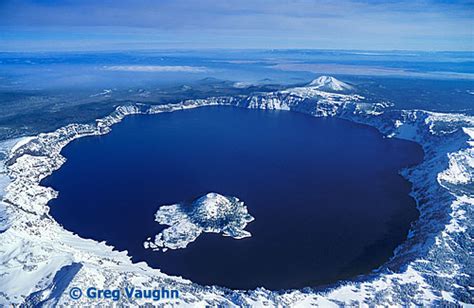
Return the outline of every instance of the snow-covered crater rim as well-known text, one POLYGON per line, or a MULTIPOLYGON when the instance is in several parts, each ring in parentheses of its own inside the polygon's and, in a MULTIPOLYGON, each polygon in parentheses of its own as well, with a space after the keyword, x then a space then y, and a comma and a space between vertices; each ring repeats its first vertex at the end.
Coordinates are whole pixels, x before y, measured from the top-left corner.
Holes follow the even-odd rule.
MULTIPOLYGON (((56 196, 52 189, 41 187, 39 181, 64 164, 64 159, 60 154, 61 149, 74 139, 84 136, 106 134, 112 125, 121 121, 128 114, 152 114, 205 106, 222 105, 229 105, 248 108, 282 109, 308 113, 317 116, 336 116, 374 126, 387 135, 398 136, 419 142, 429 154, 425 159, 426 170, 415 168, 404 174, 421 191, 414 191, 413 195, 417 200, 426 197, 420 189, 425 188, 431 193, 433 189, 426 186, 435 183, 440 187, 438 177, 445 180, 449 184, 457 185, 457 181, 451 181, 447 173, 462 174, 462 182, 472 182, 472 137, 466 138, 473 129, 474 120, 470 117, 459 115, 440 114, 421 111, 402 111, 396 114, 391 114, 388 118, 383 115, 383 106, 358 104, 349 98, 342 101, 331 102, 328 95, 311 107, 303 106, 302 101, 293 97, 286 101, 280 101, 272 96, 240 98, 225 97, 186 101, 180 104, 151 106, 143 105, 122 106, 109 116, 98 120, 95 125, 83 125, 71 124, 54 132, 40 135, 17 147, 10 154, 8 173, 12 180, 8 187, 6 196, 11 212, 22 215, 19 209, 26 211, 31 215, 27 217, 33 229, 41 230, 45 226, 39 225, 35 219, 48 212, 47 202, 56 196), (457 126, 463 123, 464 138, 451 147, 436 150, 437 142, 442 142, 437 138, 438 121, 447 126, 457 126), (441 170, 432 166, 429 160, 435 161, 450 153, 448 169, 441 170), (436 177, 436 182, 426 181, 422 176, 424 172, 436 177), (422 135, 427 131, 431 135, 422 135), (405 130, 411 133, 406 135, 405 130), (423 128, 423 132, 417 131, 423 128), (430 173, 435 170, 435 174, 430 173)), ((411 258, 407 266, 414 266, 417 258, 425 258, 435 245, 424 250, 420 248, 415 258, 411 258)), ((408 254, 413 246, 406 245, 397 250, 396 257, 404 253, 408 254)), ((331 293, 346 288, 342 285, 332 291, 315 293, 325 298, 331 293)), ((410 233, 411 237, 424 235, 422 226, 410 233)), ((126 256, 115 256, 130 266, 134 266, 126 256)), ((53 222, 57 231, 65 235, 69 233, 53 222)), ((452 204, 450 199, 437 207, 447 207, 452 208, 452 204)), ((420 207, 420 212, 429 214, 430 209, 420 207)), ((9 229, 16 230, 15 225, 23 221, 18 219, 9 229)), ((82 264, 92 266, 92 261, 85 259, 82 264)), ((449 223, 463 224, 462 218, 449 223)), ((451 188, 443 185, 444 189, 455 195, 451 188)), ((358 283, 362 284, 371 282, 360 279, 358 283)), ((385 279, 391 279, 391 274, 387 272, 385 279)), ((430 234, 435 238, 441 234, 430 234)), ((89 253, 95 255, 94 250, 89 253)), ((421 221, 426 224, 430 221, 421 221)), ((75 246, 74 242, 68 245, 75 246)), ((155 273, 151 268, 150 273, 155 273)), ((472 202, 471 198, 466 202, 472 202)))

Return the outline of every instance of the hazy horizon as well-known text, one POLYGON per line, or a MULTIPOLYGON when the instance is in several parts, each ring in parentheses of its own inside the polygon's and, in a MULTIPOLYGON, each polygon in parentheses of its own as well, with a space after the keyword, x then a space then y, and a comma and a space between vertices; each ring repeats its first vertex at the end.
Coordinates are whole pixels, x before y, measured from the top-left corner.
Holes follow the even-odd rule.
POLYGON ((397 53, 458 53, 462 54, 471 53, 474 51, 468 50, 438 50, 416 49, 356 49, 334 48, 256 48, 248 47, 250 48, 217 47, 183 48, 169 47, 162 47, 158 48, 141 48, 119 49, 70 49, 44 49, 26 50, 8 49, 4 50, 0 49, 0 53, 16 53, 20 54, 37 53, 99 53, 122 52, 160 52, 167 51, 171 52, 175 51, 180 52, 189 52, 198 51, 202 52, 229 51, 314 51, 329 52, 334 51, 347 52, 388 53, 392 52, 397 53))

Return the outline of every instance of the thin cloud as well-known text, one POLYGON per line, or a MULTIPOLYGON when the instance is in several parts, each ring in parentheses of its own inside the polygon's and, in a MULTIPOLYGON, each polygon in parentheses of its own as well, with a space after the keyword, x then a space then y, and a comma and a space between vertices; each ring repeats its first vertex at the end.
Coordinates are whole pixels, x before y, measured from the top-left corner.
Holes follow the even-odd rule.
POLYGON ((178 72, 197 73, 206 72, 209 70, 205 67, 183 66, 168 66, 148 65, 144 66, 140 65, 121 65, 119 66, 105 66, 101 69, 108 71, 113 71, 136 72, 151 72, 149 73, 158 72, 178 72))
POLYGON ((434 72, 420 72, 407 70, 403 69, 382 67, 363 65, 365 66, 357 65, 333 64, 318 64, 296 63, 284 63, 271 66, 269 66, 270 68, 284 71, 304 71, 319 74, 331 74, 354 75, 360 76, 364 75, 369 76, 407 76, 423 78, 463 79, 467 79, 474 80, 474 74, 468 73, 432 71, 434 72))

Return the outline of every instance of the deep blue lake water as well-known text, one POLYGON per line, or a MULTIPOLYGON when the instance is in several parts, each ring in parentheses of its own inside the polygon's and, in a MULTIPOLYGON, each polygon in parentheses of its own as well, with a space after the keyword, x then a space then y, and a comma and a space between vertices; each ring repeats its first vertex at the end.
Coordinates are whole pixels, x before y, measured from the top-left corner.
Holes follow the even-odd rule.
POLYGON ((327 284, 368 272, 388 260, 396 246, 405 239, 411 222, 417 218, 416 202, 408 195, 412 186, 397 173, 401 168, 419 163, 423 156, 422 148, 413 142, 385 138, 374 128, 338 119, 312 117, 291 112, 251 110, 228 107, 207 107, 198 109, 148 116, 131 116, 115 126, 109 135, 81 138, 70 143, 62 152, 68 161, 42 183, 59 191, 59 197, 50 202, 52 216, 66 228, 86 238, 106 241, 120 250, 128 250, 134 261, 144 261, 168 274, 179 275, 201 284, 247 289, 262 286, 271 289, 284 289, 327 284), (154 252, 143 248, 143 242, 166 227, 154 222, 154 214, 159 206, 196 198, 208 192, 216 192, 237 197, 244 201, 255 220, 246 227, 253 237, 237 240, 215 234, 203 234, 185 249, 164 252, 154 252))

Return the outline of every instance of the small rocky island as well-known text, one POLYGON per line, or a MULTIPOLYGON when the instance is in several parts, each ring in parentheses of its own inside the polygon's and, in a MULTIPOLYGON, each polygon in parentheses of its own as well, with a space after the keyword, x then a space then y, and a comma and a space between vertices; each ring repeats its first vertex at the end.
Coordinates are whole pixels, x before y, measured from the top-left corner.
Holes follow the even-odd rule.
POLYGON ((247 208, 242 201, 235 197, 221 195, 217 193, 209 193, 191 202, 187 202, 170 205, 161 206, 155 214, 155 221, 161 224, 170 226, 157 234, 153 240, 148 238, 143 247, 155 250, 162 250, 186 248, 188 244, 196 240, 199 235, 204 232, 211 233, 220 233, 224 236, 229 236, 238 239, 246 238, 251 236, 250 232, 244 230, 248 223, 255 219, 248 212, 247 208))

